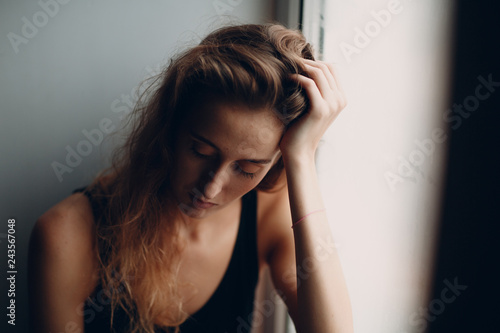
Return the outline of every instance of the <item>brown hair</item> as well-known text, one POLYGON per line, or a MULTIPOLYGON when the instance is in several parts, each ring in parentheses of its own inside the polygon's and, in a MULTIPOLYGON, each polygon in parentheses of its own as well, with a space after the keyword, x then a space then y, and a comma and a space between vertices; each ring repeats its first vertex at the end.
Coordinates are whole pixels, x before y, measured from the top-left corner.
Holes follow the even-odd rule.
MULTIPOLYGON (((221 96, 225 100, 242 102, 251 107, 265 107, 273 110, 287 127, 306 110, 308 105, 305 93, 295 81, 289 79, 290 74, 297 73, 305 75, 301 58, 313 59, 312 49, 300 32, 288 29, 278 24, 253 25, 248 24, 225 27, 213 31, 196 46, 175 57, 163 71, 153 79, 128 119, 132 131, 123 145, 115 151, 111 167, 103 171, 89 187, 97 198, 101 198, 104 214, 96 221, 97 231, 96 250, 99 256, 101 285, 106 290, 117 290, 116 286, 121 286, 120 291, 110 293, 112 312, 118 307, 124 308, 130 319, 129 326, 131 332, 154 332, 155 320, 177 328, 187 317, 177 292, 176 267, 176 256, 179 252, 176 219, 177 209, 169 194, 168 174, 173 162, 172 149, 175 127, 184 116, 194 100, 207 94, 221 96), (154 304, 168 305, 162 309, 154 304)), ((256 188, 270 191, 283 173, 283 163, 280 159, 256 188)))

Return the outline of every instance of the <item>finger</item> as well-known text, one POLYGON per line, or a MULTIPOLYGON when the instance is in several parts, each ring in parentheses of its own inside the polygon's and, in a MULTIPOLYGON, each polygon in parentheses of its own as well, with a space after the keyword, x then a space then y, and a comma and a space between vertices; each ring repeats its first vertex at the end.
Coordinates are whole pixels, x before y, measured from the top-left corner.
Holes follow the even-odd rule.
POLYGON ((332 76, 334 81, 337 88, 340 92, 343 98, 345 99, 345 92, 342 85, 339 80, 339 74, 338 67, 336 66, 332 63, 325 63, 325 64, 329 70, 332 76))
POLYGON ((300 86, 306 90, 306 93, 309 99, 310 104, 311 108, 317 103, 315 102, 322 100, 323 98, 316 83, 313 79, 307 77, 299 74, 294 74, 290 75, 290 77, 298 82, 300 86))
POLYGON ((339 81, 338 66, 335 66, 335 64, 321 61, 315 61, 316 66, 324 68, 327 72, 326 77, 331 79, 332 84, 335 88, 333 90, 335 96, 338 101, 342 109, 347 105, 346 95, 342 86, 339 81))
POLYGON ((314 80, 313 81, 316 85, 318 90, 323 98, 323 99, 327 99, 330 94, 331 96, 332 90, 322 70, 319 68, 305 64, 305 68, 306 72, 310 79, 314 80))
POLYGON ((307 65, 320 69, 325 77, 331 90, 336 91, 337 89, 337 84, 333 75, 326 63, 319 61, 314 61, 307 59, 303 62, 307 65))

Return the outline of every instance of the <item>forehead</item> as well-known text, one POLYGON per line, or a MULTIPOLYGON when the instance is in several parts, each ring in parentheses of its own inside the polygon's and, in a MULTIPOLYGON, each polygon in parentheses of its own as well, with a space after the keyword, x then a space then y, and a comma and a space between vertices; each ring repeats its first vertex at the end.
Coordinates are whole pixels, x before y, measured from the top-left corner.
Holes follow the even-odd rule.
POLYGON ((264 108, 250 108, 242 104, 237 103, 206 101, 193 108, 186 120, 186 129, 204 137, 208 139, 227 153, 234 152, 254 151, 259 153, 259 157, 267 158, 271 156, 260 156, 261 154, 268 155, 274 154, 277 150, 283 131, 283 125, 270 109, 264 108))

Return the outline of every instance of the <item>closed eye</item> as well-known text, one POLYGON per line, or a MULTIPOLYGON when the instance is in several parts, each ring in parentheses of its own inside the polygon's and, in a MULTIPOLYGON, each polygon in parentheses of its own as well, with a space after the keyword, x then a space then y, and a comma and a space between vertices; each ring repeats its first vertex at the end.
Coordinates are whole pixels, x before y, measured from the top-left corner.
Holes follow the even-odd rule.
POLYGON ((239 173, 242 176, 247 178, 252 179, 255 177, 256 173, 251 173, 244 171, 236 162, 235 167, 235 171, 239 173))
POLYGON ((190 148, 190 150, 194 156, 199 157, 197 158, 207 159, 211 159, 212 157, 211 155, 207 155, 202 153, 197 150, 195 144, 193 143, 190 148))
MULTIPOLYGON (((252 173, 244 171, 239 165, 240 164, 236 163, 234 165, 234 171, 240 175, 247 178, 252 179, 255 177, 256 173, 252 173)), ((194 156, 195 156, 202 159, 208 160, 213 158, 213 156, 209 155, 207 155, 200 153, 196 148, 194 143, 192 146, 191 144, 190 150, 194 156)))

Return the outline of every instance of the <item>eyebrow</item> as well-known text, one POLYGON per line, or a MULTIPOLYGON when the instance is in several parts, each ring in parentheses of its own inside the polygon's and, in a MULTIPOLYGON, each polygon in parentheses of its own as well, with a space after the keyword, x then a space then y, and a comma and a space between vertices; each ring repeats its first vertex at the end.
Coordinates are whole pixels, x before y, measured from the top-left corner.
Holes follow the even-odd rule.
MULTIPOLYGON (((216 145, 209 140, 202 136, 191 131, 190 132, 191 136, 197 140, 203 142, 217 150, 221 151, 220 150, 216 145)), ((268 164, 272 162, 272 160, 270 159, 244 159, 243 161, 256 164, 268 164)))

